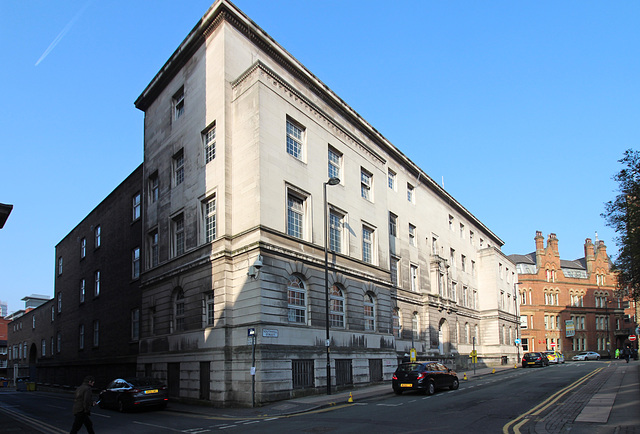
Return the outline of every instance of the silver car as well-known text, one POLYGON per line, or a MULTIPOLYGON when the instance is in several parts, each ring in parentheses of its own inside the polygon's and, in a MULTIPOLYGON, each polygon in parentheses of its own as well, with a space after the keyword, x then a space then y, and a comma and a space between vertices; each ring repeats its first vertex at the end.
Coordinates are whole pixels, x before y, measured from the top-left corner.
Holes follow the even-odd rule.
POLYGON ((581 352, 572 357, 572 360, 577 361, 595 360, 599 360, 600 359, 600 355, 596 352, 588 351, 584 351, 586 352, 581 352))

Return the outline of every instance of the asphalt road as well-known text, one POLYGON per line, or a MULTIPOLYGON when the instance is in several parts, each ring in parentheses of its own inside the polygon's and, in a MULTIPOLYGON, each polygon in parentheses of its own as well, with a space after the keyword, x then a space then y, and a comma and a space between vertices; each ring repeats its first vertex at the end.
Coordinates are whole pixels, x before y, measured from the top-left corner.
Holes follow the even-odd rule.
MULTIPOLYGON (((437 433, 501 433, 504 426, 559 391, 603 365, 607 362, 573 363, 543 368, 519 369, 496 376, 490 376, 471 382, 462 382, 457 391, 442 390, 430 397, 411 391, 399 396, 389 394, 352 405, 340 405, 310 412, 277 418, 239 419, 231 417, 215 417, 203 414, 188 414, 171 411, 171 403, 165 411, 145 411, 122 414, 111 410, 95 408, 92 418, 97 433, 185 433, 196 434, 214 432, 271 433, 295 432, 308 433, 415 433, 427 431, 437 433)), ((18 392, 0 388, 0 433, 68 433, 73 421, 71 410, 71 395, 39 392, 18 392)))

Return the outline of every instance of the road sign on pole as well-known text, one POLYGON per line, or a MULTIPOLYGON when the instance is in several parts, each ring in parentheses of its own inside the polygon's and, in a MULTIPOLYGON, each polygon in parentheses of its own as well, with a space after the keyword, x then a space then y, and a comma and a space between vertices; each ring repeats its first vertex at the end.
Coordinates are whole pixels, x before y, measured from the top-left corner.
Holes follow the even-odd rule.
POLYGON ((632 341, 636 341, 637 337, 634 335, 630 335, 628 339, 630 340, 628 341, 634 342, 632 341))

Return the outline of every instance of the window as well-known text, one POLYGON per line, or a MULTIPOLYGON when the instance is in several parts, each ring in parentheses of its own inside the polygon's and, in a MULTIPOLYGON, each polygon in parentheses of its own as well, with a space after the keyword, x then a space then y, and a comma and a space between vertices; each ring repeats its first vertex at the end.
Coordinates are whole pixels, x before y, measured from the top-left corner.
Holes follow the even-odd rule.
POLYGON ((204 226, 205 242, 209 243, 213 241, 216 237, 216 198, 215 194, 212 198, 203 203, 203 220, 204 226))
POLYGON ((84 303, 86 294, 86 284, 85 279, 81 279, 80 282, 80 291, 79 289, 80 295, 80 303, 84 303))
POLYGON ((455 267, 456 263, 455 258, 455 249, 451 248, 450 249, 450 265, 451 267, 455 267))
POLYGON ((464 239, 465 229, 465 225, 462 223, 461 222, 459 226, 460 230, 460 238, 464 239))
POLYGON ((50 341, 51 355, 53 356, 55 346, 54 345, 54 338, 55 337, 51 336, 50 341))
POLYGON ((215 319, 215 312, 214 293, 210 292, 206 294, 206 299, 205 303, 206 307, 206 326, 213 326, 215 319))
POLYGON ((58 292, 57 299, 57 309, 58 313, 61 313, 62 309, 62 292, 58 292))
POLYGON ((132 220, 134 221, 140 218, 141 216, 141 193, 137 193, 133 196, 132 201, 132 220))
POLYGON ((61 275, 63 271, 63 259, 64 258, 60 257, 58 259, 58 274, 61 275))
POLYGON ((174 327, 174 331, 181 331, 185 330, 185 299, 183 290, 179 287, 175 294, 174 305, 174 316, 175 320, 174 327))
POLYGON ((365 330, 375 331, 376 327, 376 323, 375 318, 376 312, 375 305, 375 301, 374 297, 370 294, 365 294, 364 301, 364 320, 365 330))
POLYGON ((135 341, 139 340, 140 332, 140 310, 139 308, 135 308, 131 310, 131 341, 135 341))
POLYGON ((289 120, 287 120, 286 125, 286 147, 287 153, 300 160, 304 159, 303 158, 303 152, 304 132, 303 128, 295 124, 289 120))
POLYGON ((150 203, 154 203, 158 200, 159 196, 159 180, 158 173, 156 170, 149 178, 149 191, 150 203))
POLYGON ((100 333, 99 335, 100 329, 100 324, 99 320, 94 320, 93 325, 93 346, 98 348, 99 344, 99 339, 100 333))
POLYGON ((100 287, 101 273, 99 269, 97 272, 96 270, 94 277, 95 277, 94 296, 96 297, 100 295, 100 287))
POLYGON ((462 271, 466 271, 466 257, 465 255, 461 255, 461 267, 462 271))
POLYGON ((419 338, 419 320, 418 313, 414 311, 412 318, 412 331, 413 339, 416 340, 419 338))
POLYGON ((212 128, 205 133, 203 135, 204 148, 205 164, 210 162, 215 159, 216 153, 216 128, 215 123, 212 128))
POLYGON ((148 239, 149 247, 149 263, 151 267, 157 266, 159 262, 159 237, 158 230, 156 229, 149 233, 148 239))
POLYGON ((95 227, 94 232, 94 246, 96 249, 100 247, 101 245, 101 228, 99 225, 95 227))
POLYGON ((56 352, 59 353, 61 352, 61 332, 57 332, 56 339, 56 352))
POLYGON ((469 231, 469 236, 470 244, 473 245, 474 243, 474 233, 473 231, 469 231))
POLYGON ((140 249, 141 248, 137 247, 132 250, 132 278, 135 279, 139 278, 140 274, 140 249))
POLYGON ((461 305, 464 306, 469 306, 469 298, 468 287, 463 285, 462 289, 461 300, 461 305))
POLYGON ((86 257, 86 238, 83 237, 80 242, 80 257, 81 259, 86 257))
POLYGON ((415 203, 415 193, 414 188, 411 184, 407 183, 407 200, 412 203, 415 203))
POLYGON ((329 249, 334 252, 342 253, 343 228, 344 224, 344 216, 340 214, 336 211, 332 209, 329 215, 329 249))
POLYGON ((361 197, 369 201, 373 201, 372 192, 372 179, 373 175, 364 169, 361 168, 361 197))
POLYGON ((449 230, 453 231, 454 230, 453 227, 454 217, 451 215, 449 215, 448 218, 449 230))
POLYGON ((42 339, 41 342, 41 353, 42 357, 45 357, 46 355, 46 339, 42 339))
POLYGON ((401 316, 400 309, 398 308, 394 308, 393 313, 393 334, 394 336, 399 338, 402 336, 401 329, 401 316))
POLYGON ((32 329, 35 329, 36 327, 36 316, 34 316, 36 315, 32 316, 32 329))
POLYGON ((455 301, 456 299, 457 301, 457 282, 451 282, 451 294, 450 299, 455 301))
POLYGON ((389 235, 395 237, 397 237, 397 233, 398 217, 394 214, 390 212, 389 213, 389 235))
POLYGON ((371 228, 363 225, 362 232, 362 257, 363 261, 372 264, 374 263, 374 256, 373 258, 374 250, 374 230, 371 228))
POLYGON ((184 113, 184 85, 174 94, 173 98, 174 116, 174 120, 179 119, 184 113))
POLYGON ((306 199, 289 191, 287 199, 287 234, 296 238, 305 239, 305 224, 306 199))
POLYGON ((392 256, 390 258, 390 273, 391 281, 392 285, 397 287, 399 284, 400 279, 399 272, 399 263, 400 259, 396 257, 392 256))
POLYGON ((82 323, 79 327, 79 349, 82 350, 84 349, 85 331, 84 325, 82 323))
POLYGON ((416 228, 414 225, 410 224, 409 225, 409 243, 410 245, 415 247, 416 245, 416 228))
POLYGON ((180 185, 184 180, 184 154, 183 150, 181 150, 173 156, 174 184, 175 186, 180 185))
POLYGON ((431 247, 432 253, 434 256, 438 256, 439 255, 438 246, 438 237, 434 235, 432 235, 432 240, 431 247))
POLYGON ((173 250, 174 256, 179 256, 184 254, 185 250, 185 245, 184 222, 184 215, 180 214, 173 219, 173 240, 174 248, 173 250))
POLYGON ((51 322, 53 322, 55 318, 55 307, 53 306, 51 306, 51 322))
POLYGON ((411 263, 410 268, 411 289, 414 292, 418 292, 419 288, 418 273, 418 266, 411 263))
POLYGON ((338 152, 330 147, 329 146, 328 153, 328 178, 336 178, 340 179, 341 175, 342 155, 338 152))
POLYGON ((388 169, 388 187, 393 190, 395 191, 396 189, 396 173, 390 169, 388 169))
POLYGON ((301 279, 296 276, 292 276, 289 280, 287 289, 288 301, 288 318, 289 322, 304 324, 308 323, 307 322, 306 289, 301 279))
POLYGON ((344 309, 345 301, 344 294, 341 288, 334 284, 330 290, 330 313, 329 318, 331 327, 341 328, 345 328, 345 313, 344 309))

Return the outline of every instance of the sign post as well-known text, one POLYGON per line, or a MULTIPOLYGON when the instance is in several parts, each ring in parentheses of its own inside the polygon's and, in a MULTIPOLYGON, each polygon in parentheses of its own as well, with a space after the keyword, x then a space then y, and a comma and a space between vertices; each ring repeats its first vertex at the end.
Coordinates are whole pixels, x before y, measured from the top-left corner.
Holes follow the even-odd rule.
POLYGON ((255 371, 256 373, 255 364, 255 353, 256 335, 255 328, 248 328, 248 336, 252 342, 252 363, 251 367, 252 389, 252 407, 255 407, 255 371))

